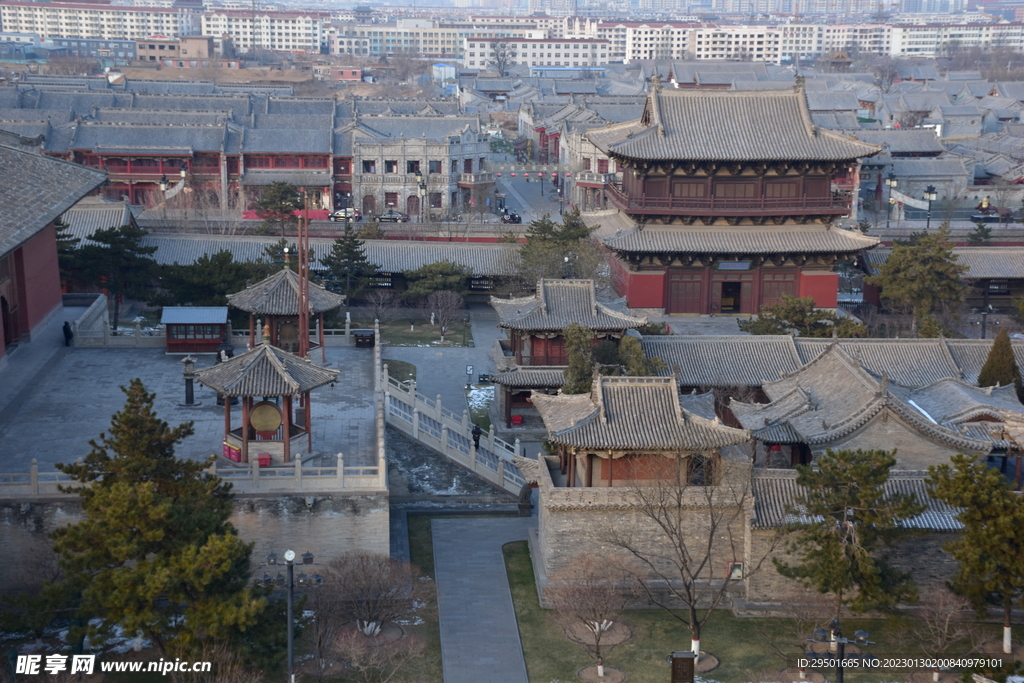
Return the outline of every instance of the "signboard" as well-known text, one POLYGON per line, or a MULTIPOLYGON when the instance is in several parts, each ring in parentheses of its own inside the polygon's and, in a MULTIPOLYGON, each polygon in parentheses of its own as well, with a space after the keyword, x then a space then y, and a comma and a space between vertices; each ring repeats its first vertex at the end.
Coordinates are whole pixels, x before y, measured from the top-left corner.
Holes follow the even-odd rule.
POLYGON ((717 270, 722 271, 749 271, 753 262, 747 261, 726 261, 718 263, 717 270))
POLYGON ((895 190, 891 190, 890 197, 895 200, 909 206, 920 209, 928 209, 928 202, 925 200, 914 198, 895 190))

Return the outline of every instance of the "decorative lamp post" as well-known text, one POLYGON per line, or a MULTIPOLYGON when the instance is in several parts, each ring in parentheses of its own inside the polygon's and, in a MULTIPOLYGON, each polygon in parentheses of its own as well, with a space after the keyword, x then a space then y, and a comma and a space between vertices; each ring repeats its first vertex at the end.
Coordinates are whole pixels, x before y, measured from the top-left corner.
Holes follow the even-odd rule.
POLYGON ((886 186, 889 187, 889 195, 887 211, 887 219, 886 228, 888 232, 892 206, 896 200, 892 197, 892 193, 898 185, 898 182, 893 172, 890 172, 886 178, 885 181, 886 186))
POLYGON ((864 657, 863 653, 859 655, 846 656, 845 646, 852 643, 861 646, 875 643, 868 640, 869 634, 865 631, 859 630, 854 633, 854 639, 848 639, 842 636, 841 630, 838 619, 832 619, 828 630, 820 628, 813 630, 814 637, 808 639, 809 642, 828 643, 832 654, 827 658, 819 656, 814 659, 818 661, 825 660, 834 660, 836 668, 836 683, 844 683, 844 664, 851 659, 864 657))
POLYGON ((185 381, 185 402, 179 405, 189 407, 195 407, 202 404, 194 401, 195 358, 188 354, 181 362, 184 364, 183 376, 185 381))
POLYGON ((932 185, 928 185, 925 190, 924 199, 928 201, 928 205, 926 227, 926 233, 930 228, 930 221, 932 213, 932 202, 937 199, 936 188, 932 185))
POLYGON ((159 183, 159 187, 162 192, 166 192, 169 186, 169 180, 165 174, 160 177, 159 183))
MULTIPOLYGON (((270 588, 283 587, 287 589, 287 663, 288 683, 295 683, 294 660, 294 589, 295 583, 294 568, 296 553, 292 550, 286 550, 283 556, 287 569, 287 578, 279 573, 275 578, 266 573, 260 578, 256 579, 257 585, 270 588)), ((300 573, 298 579, 299 587, 319 587, 322 583, 322 578, 318 573, 308 577, 305 573, 300 573)), ((308 552, 301 555, 301 565, 313 565, 314 556, 308 552)), ((266 566, 275 566, 279 563, 276 553, 272 553, 266 557, 266 566)))
POLYGON ((424 206, 427 194, 427 185, 421 171, 417 170, 415 176, 418 184, 419 206, 419 221, 423 224, 425 213, 425 206, 424 206))

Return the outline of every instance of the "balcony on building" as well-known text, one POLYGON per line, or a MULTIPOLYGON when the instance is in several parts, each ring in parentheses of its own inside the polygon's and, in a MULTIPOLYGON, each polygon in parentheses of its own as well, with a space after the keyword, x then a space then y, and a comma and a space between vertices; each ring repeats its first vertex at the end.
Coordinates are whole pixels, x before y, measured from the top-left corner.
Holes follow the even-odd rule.
POLYGON ((608 199, 619 209, 631 214, 681 215, 694 216, 787 216, 803 214, 846 215, 851 211, 851 194, 827 192, 812 195, 768 196, 764 193, 747 196, 718 196, 708 193, 703 196, 671 196, 666 193, 649 194, 624 188, 622 184, 611 182, 606 185, 608 199))

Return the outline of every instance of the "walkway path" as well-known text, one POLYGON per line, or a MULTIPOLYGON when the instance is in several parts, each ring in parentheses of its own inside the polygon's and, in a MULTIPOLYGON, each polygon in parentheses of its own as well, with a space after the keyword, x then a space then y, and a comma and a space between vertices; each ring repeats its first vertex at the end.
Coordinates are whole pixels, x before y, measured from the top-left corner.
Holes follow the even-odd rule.
POLYGON ((467 382, 466 365, 473 365, 473 374, 470 381, 475 384, 479 374, 494 372, 490 354, 494 341, 505 334, 497 328, 498 315, 489 305, 473 304, 469 307, 471 318, 471 326, 475 346, 470 348, 458 347, 453 348, 423 347, 384 347, 384 364, 391 358, 411 363, 417 367, 417 391, 432 400, 440 393, 444 406, 458 414, 468 407, 464 387, 467 382))
POLYGON ((0 372, 0 434, 4 424, 27 399, 29 392, 41 383, 49 373, 71 349, 65 346, 62 327, 64 321, 75 321, 86 309, 82 307, 65 307, 61 313, 53 317, 30 341, 19 344, 8 356, 6 365, 0 372))
POLYGON ((536 517, 528 518, 469 518, 433 519, 431 523, 438 600, 444 683, 528 683, 527 674, 501 546, 512 541, 526 540, 529 528, 536 524, 536 517))

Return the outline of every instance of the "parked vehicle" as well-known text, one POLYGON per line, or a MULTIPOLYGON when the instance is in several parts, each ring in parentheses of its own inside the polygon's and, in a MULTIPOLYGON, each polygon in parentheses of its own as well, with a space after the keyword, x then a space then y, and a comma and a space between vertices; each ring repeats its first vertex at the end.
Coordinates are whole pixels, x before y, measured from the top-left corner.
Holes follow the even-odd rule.
POLYGON ((357 222, 361 220, 361 214, 357 209, 350 207, 339 209, 330 214, 329 219, 333 222, 343 221, 349 219, 357 222))
POLYGON ((511 213, 502 214, 501 221, 506 224, 521 224, 522 222, 521 216, 515 212, 511 213))
POLYGON ((377 217, 379 222, 409 222, 409 216, 400 212, 393 210, 389 210, 377 217))

